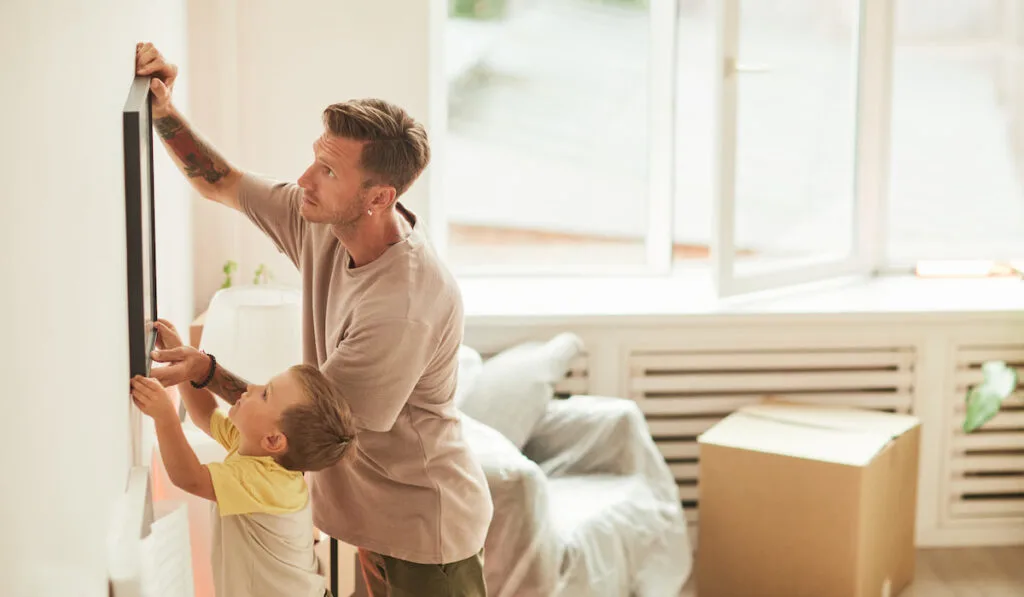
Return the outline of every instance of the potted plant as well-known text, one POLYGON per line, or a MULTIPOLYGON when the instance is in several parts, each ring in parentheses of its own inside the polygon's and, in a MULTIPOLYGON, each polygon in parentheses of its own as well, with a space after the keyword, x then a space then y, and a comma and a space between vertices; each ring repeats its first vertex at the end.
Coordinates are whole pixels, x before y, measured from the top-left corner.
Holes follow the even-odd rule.
POLYGON ((257 285, 262 283, 265 284, 269 283, 273 278, 269 268, 264 264, 260 264, 256 269, 254 273, 253 284, 257 285))
POLYGON ((968 434, 978 429, 994 417, 1000 410, 1003 401, 1007 398, 1018 388, 1018 376, 1015 368, 1002 361, 985 362, 982 366, 983 378, 982 382, 970 389, 966 397, 966 414, 962 429, 968 434))
MULTIPOLYGON (((267 284, 274 278, 270 270, 266 265, 261 263, 254 272, 252 285, 267 284)), ((225 278, 220 288, 223 289, 230 288, 233 284, 233 280, 232 275, 237 271, 238 267, 237 263, 232 260, 227 260, 222 268, 225 278)))
MULTIPOLYGON (((982 364, 983 381, 969 390, 965 398, 966 404, 966 414, 962 428, 967 434, 980 428, 998 414, 1004 401, 1015 392, 1018 386, 1018 376, 1015 368, 1002 361, 991 361, 982 364)), ((995 275, 1014 277, 1024 280, 1024 271, 1012 263, 999 263, 993 271, 995 275)))
POLYGON ((237 269, 237 264, 234 260, 230 260, 224 263, 222 270, 225 276, 224 282, 222 283, 221 288, 222 289, 228 288, 232 286, 232 275, 237 269))

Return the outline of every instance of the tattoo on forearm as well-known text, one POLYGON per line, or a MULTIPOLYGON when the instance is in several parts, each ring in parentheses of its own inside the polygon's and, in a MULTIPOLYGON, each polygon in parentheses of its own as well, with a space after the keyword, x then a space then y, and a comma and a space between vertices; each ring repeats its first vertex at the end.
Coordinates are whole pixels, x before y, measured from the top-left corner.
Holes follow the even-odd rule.
POLYGON ((154 126, 159 134, 182 163, 185 174, 191 178, 203 178, 207 183, 214 184, 229 174, 229 169, 224 159, 202 141, 176 117, 172 115, 154 120, 154 126))
POLYGON ((211 391, 218 395, 231 404, 235 403, 247 389, 248 383, 247 381, 217 365, 213 378, 208 386, 211 391))
POLYGON ((161 137, 165 139, 169 139, 175 135, 184 128, 182 122, 173 116, 166 116, 168 117, 159 118, 154 121, 154 126, 161 137))

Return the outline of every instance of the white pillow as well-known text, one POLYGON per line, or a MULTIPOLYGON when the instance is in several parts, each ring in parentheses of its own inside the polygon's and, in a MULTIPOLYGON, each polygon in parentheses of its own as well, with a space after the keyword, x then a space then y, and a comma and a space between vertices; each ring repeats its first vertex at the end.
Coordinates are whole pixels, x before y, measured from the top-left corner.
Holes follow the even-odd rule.
POLYGON ((457 404, 462 411, 471 417, 499 431, 521 450, 536 425, 544 415, 554 391, 554 384, 565 376, 573 359, 583 351, 583 343, 579 337, 570 333, 562 333, 546 342, 533 342, 521 344, 506 350, 484 362, 472 385, 457 404))
POLYGON ((455 392, 454 401, 457 407, 460 407, 465 397, 470 391, 475 384, 483 365, 481 356, 477 351, 466 345, 460 345, 458 352, 457 386, 455 392))

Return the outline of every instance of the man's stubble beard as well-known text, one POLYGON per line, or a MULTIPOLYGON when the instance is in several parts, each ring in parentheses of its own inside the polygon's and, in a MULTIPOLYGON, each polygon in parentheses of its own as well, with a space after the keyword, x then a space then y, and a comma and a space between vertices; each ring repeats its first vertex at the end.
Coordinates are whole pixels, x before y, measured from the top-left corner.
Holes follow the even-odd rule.
POLYGON ((365 194, 361 194, 356 200, 348 204, 348 206, 343 212, 336 214, 329 214, 323 221, 339 232, 348 232, 356 229, 366 215, 365 200, 365 194))

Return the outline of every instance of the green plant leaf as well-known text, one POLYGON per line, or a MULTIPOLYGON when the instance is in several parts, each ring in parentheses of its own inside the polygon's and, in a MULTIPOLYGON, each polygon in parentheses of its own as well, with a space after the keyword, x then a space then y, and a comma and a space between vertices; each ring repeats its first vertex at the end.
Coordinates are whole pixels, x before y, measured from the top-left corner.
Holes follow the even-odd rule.
POLYGON ((222 270, 225 276, 224 282, 222 283, 221 288, 222 289, 228 288, 232 286, 232 274, 237 268, 237 264, 234 260, 229 260, 225 262, 222 270))
POLYGON ((1018 381, 1016 370, 1001 361, 986 362, 982 366, 983 378, 982 382, 970 389, 966 397, 966 415, 963 425, 963 429, 966 433, 970 433, 981 427, 995 416, 999 411, 1003 401, 1015 391, 1018 381))

